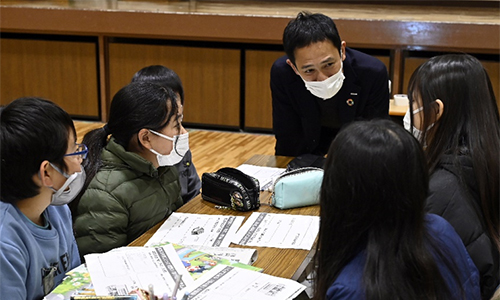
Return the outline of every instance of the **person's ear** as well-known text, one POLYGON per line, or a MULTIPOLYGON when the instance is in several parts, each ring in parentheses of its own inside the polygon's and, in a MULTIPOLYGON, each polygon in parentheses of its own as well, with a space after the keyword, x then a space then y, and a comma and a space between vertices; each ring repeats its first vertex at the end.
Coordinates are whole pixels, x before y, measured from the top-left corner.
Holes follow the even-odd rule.
POLYGON ((342 41, 341 44, 342 58, 341 56, 342 61, 344 61, 346 57, 345 52, 346 46, 346 42, 344 41, 342 41))
POLYGON ((294 71, 296 74, 300 76, 300 74, 293 63, 289 60, 291 59, 287 59, 286 62, 294 71))
POLYGON ((53 179, 54 171, 58 172, 57 171, 53 169, 50 165, 49 161, 45 160, 40 164, 39 172, 36 176, 35 174, 35 178, 38 178, 41 186, 52 187, 54 183, 53 184, 53 179))
POLYGON ((180 124, 180 127, 179 134, 184 134, 189 132, 184 128, 182 124, 180 124))
POLYGON ((151 133, 148 129, 142 128, 138 133, 138 142, 144 147, 148 149, 152 149, 151 140, 151 133))
POLYGON ((435 102, 437 104, 436 121, 438 121, 440 119, 444 112, 444 104, 441 99, 436 99, 435 102))

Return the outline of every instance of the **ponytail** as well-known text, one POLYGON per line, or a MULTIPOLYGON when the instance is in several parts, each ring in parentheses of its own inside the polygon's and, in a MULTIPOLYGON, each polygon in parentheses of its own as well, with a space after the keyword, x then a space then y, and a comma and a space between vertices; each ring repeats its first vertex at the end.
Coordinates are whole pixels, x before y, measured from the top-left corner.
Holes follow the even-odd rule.
POLYGON ((172 118, 178 118, 178 108, 175 93, 169 88, 152 83, 144 82, 132 82, 118 91, 113 98, 110 108, 109 113, 108 123, 101 128, 93 130, 88 133, 84 136, 83 143, 87 146, 89 150, 87 158, 83 164, 86 174, 86 182, 80 194, 69 204, 74 217, 77 215, 77 209, 80 200, 88 186, 103 164, 101 157, 102 150, 107 144, 109 135, 112 135, 117 144, 121 145, 126 151, 132 137, 144 128, 160 131, 170 122, 172 118))
POLYGON ((86 176, 85 182, 83 187, 79 194, 73 201, 68 204, 72 213, 73 219, 77 216, 77 209, 81 198, 92 180, 100 168, 102 164, 101 155, 102 149, 106 146, 107 142, 107 138, 110 133, 109 129, 107 124, 102 127, 95 129, 87 133, 84 137, 82 143, 88 147, 88 153, 87 157, 82 164, 85 170, 86 176))

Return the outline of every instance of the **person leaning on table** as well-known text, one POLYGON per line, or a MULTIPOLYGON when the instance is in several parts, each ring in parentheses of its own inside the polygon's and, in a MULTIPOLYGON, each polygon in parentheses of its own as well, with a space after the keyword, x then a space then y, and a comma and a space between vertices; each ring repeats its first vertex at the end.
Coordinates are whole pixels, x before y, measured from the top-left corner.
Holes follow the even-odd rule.
POLYGON ((308 12, 300 12, 286 27, 283 34, 283 44, 286 55, 276 60, 272 66, 270 83, 272 95, 273 115, 273 131, 276 137, 275 155, 298 156, 304 154, 325 155, 334 137, 342 126, 356 119, 388 118, 389 102, 388 72, 384 64, 374 57, 346 47, 346 42, 342 40, 332 19, 322 14, 312 14, 308 12))
POLYGON ((87 133, 83 139, 89 148, 88 161, 85 165, 90 183, 74 209, 75 213, 74 231, 81 255, 105 252, 111 249, 127 245, 169 215, 183 204, 180 192, 179 175, 174 165, 180 161, 183 155, 189 148, 187 140, 180 135, 182 130, 181 117, 175 94, 172 90, 153 83, 141 82, 133 82, 118 91, 113 98, 110 109, 109 122, 103 127, 87 133))
POLYGON ((54 103, 38 98, 21 98, 0 109, 1 181, 0 200, 0 269, 2 273, 0 280, 0 298, 12 300, 39 300, 62 282, 66 272, 78 266, 81 262, 72 228, 72 222, 70 210, 66 204, 74 199, 84 185, 85 173, 81 164, 87 153, 84 145, 76 144, 76 132, 73 122, 68 114, 54 103))

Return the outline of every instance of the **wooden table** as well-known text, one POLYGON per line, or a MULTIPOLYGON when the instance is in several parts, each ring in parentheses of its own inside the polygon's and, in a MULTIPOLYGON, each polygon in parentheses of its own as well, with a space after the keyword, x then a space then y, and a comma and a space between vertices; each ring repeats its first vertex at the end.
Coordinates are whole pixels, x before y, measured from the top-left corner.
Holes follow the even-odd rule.
MULTIPOLYGON (((290 249, 271 248, 265 247, 248 247, 258 249, 258 260, 252 265, 262 268, 264 273, 285 278, 290 278, 294 280, 301 280, 305 270, 314 255, 314 251, 290 249)), ((241 212, 230 210, 219 210, 214 208, 215 204, 202 200, 200 195, 181 207, 177 212, 219 215, 229 215, 244 216, 246 220, 254 211, 246 212, 241 212)), ((255 211, 260 212, 277 213, 319 216, 319 205, 305 207, 285 210, 281 210, 268 205, 270 199, 271 193, 267 192, 260 192, 261 207, 255 211)), ((289 157, 262 155, 255 155, 244 163, 263 166, 278 167, 285 167, 293 157, 289 157)), ((162 221, 131 243, 129 246, 143 246, 159 228, 164 223, 162 221)), ((231 247, 245 248, 245 246, 236 245, 232 244, 231 247)))

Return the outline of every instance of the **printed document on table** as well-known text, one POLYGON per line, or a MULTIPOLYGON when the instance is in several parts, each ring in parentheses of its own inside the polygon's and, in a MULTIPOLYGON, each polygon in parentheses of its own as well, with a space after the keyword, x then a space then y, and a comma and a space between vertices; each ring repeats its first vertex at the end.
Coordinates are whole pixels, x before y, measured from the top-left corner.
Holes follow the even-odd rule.
POLYGON ((311 249, 319 231, 319 216, 314 216, 262 213, 254 212, 246 221, 237 233, 236 238, 233 242, 240 245, 263 247, 272 247, 310 250, 311 249))
POLYGON ((272 300, 278 300, 293 299, 299 295, 306 287, 298 282, 257 272, 234 267, 221 265, 217 265, 205 276, 198 279, 190 289, 189 300, 219 299, 230 300, 272 300))
POLYGON ((219 258, 241 263, 251 265, 257 260, 258 254, 257 249, 241 248, 217 247, 198 246, 194 246, 188 245, 186 247, 195 249, 202 252, 207 253, 219 258))
POLYGON ((243 164, 239 166, 238 165, 237 169, 248 175, 249 175, 255 178, 259 181, 260 189, 262 191, 271 189, 274 182, 274 180, 286 170, 285 168, 266 167, 247 164, 243 164))
POLYGON ((234 238, 237 231, 245 218, 242 216, 207 215, 201 214, 179 213, 173 212, 152 237, 148 241, 144 246, 151 246, 163 244, 167 242, 184 245, 195 245, 215 247, 228 247, 234 238))
POLYGON ((173 246, 169 244, 165 246, 155 248, 135 247, 123 247, 118 251, 111 251, 101 254, 91 254, 85 255, 85 260, 95 291, 96 295, 128 295, 129 292, 137 288, 147 289, 151 283, 156 294, 160 294, 167 293, 171 294, 174 288, 176 280, 180 274, 182 277, 179 287, 179 291, 185 290, 192 285, 194 281, 184 266, 173 246))

